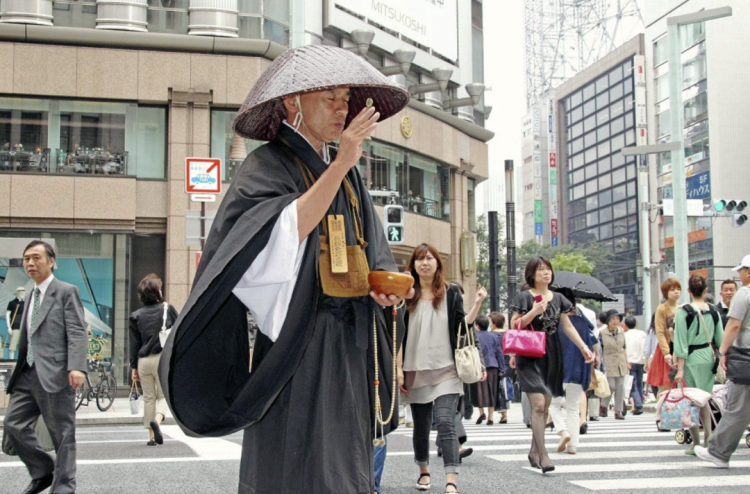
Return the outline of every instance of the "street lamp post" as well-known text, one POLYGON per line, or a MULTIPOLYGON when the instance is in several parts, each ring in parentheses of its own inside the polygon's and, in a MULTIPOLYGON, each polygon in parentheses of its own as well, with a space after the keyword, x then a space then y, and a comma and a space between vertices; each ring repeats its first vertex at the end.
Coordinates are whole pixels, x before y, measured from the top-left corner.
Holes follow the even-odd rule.
MULTIPOLYGON (((516 256, 515 233, 515 213, 514 190, 514 164, 513 160, 505 160, 505 182, 506 204, 506 244, 507 294, 508 306, 516 294, 517 279, 516 278, 516 256)), ((508 314, 508 323, 510 326, 510 318, 512 314, 508 314)))
MULTIPOLYGON (((667 18, 669 55, 669 93, 672 142, 681 144, 680 148, 671 151, 672 180, 673 196, 675 214, 673 218, 674 232, 674 249, 675 273, 682 286, 687 286, 689 269, 688 256, 688 237, 685 158, 683 149, 684 113, 682 94, 683 87, 680 33, 679 32, 681 26, 703 22, 733 15, 731 7, 723 7, 715 9, 705 10, 690 14, 671 17, 667 18)), ((687 290, 682 290, 682 302, 688 302, 687 290)))

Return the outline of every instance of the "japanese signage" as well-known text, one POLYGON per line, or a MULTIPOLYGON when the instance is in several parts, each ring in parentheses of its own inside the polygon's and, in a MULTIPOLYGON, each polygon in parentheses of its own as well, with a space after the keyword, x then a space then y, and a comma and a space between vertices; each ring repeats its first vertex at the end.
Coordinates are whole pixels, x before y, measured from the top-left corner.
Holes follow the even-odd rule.
POLYGON ((185 191, 190 194, 202 193, 205 194, 219 194, 221 191, 221 160, 209 158, 186 158, 185 191))
POLYGON ((454 61, 458 59, 458 33, 457 0, 412 0, 408 1, 390 0, 328 0, 329 23, 350 32, 351 28, 347 28, 347 21, 351 19, 342 17, 349 15, 361 16, 374 23, 431 49, 443 56, 454 61))
POLYGON ((553 236, 557 236, 558 234, 558 220, 556 219, 552 219, 551 222, 551 235, 553 236))
MULTIPOLYGON (((686 178, 686 195, 687 199, 707 199, 711 197, 710 178, 710 172, 706 171, 686 178)), ((673 192, 672 183, 663 186, 663 199, 673 199, 673 192)))
POLYGON ((535 218, 535 222, 538 223, 542 223, 543 221, 543 205, 541 200, 536 200, 534 201, 535 207, 534 206, 535 218))

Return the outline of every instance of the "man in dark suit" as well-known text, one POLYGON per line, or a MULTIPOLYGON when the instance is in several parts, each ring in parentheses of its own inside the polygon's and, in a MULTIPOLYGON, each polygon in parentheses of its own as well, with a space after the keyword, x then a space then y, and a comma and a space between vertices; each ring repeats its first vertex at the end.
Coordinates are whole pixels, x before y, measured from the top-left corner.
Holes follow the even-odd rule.
POLYGON ((11 395, 4 423, 11 444, 28 469, 33 480, 22 494, 36 494, 51 486, 51 494, 75 493, 76 487, 75 391, 85 380, 87 341, 83 308, 77 287, 57 280, 52 273, 55 262, 55 251, 48 243, 37 240, 29 244, 22 255, 24 268, 33 282, 27 286, 28 297, 22 320, 22 329, 16 366, 7 387, 7 392, 11 395), (40 415, 44 418, 55 448, 56 456, 47 453, 40 445, 34 429, 34 424, 40 415))

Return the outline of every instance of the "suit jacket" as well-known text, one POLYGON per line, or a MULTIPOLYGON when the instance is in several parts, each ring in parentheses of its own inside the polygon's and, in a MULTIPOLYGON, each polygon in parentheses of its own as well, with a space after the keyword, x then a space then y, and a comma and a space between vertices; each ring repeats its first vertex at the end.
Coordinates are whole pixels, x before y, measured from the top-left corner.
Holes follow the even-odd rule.
MULTIPOLYGON (((77 287, 54 278, 50 284, 39 307, 34 327, 29 328, 33 298, 29 297, 23 314, 17 364, 7 387, 7 393, 11 393, 16 379, 25 366, 28 349, 28 333, 30 330, 34 356, 34 365, 41 384, 45 391, 52 393, 59 392, 69 385, 68 372, 74 370, 86 372, 88 337, 84 320, 84 311, 77 287)), ((27 289, 27 293, 32 293, 35 287, 33 283, 27 289)))

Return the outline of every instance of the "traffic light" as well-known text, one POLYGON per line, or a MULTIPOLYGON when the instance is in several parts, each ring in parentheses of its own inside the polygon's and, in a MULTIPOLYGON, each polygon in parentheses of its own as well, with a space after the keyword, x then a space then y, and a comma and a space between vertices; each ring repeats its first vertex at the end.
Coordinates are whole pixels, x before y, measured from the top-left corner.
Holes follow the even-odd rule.
POLYGON ((400 245, 404 244, 404 207, 397 205, 386 205, 384 208, 384 227, 387 240, 390 245, 400 245))
POLYGON ((748 218, 743 212, 747 206, 747 202, 743 200, 726 200, 722 199, 715 202, 714 209, 719 213, 725 213, 726 216, 731 216, 732 222, 732 226, 737 227, 743 226, 746 222, 748 218))

